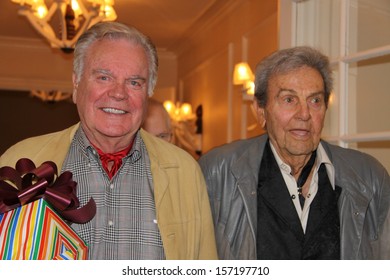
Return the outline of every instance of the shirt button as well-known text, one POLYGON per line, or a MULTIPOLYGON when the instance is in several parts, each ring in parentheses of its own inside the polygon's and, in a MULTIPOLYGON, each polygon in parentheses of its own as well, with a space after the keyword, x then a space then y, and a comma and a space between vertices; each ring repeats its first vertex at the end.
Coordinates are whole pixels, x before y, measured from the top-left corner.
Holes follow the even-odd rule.
POLYGON ((113 189, 114 187, 114 185, 112 184, 110 184, 110 189, 113 189))
POLYGON ((295 194, 291 195, 291 199, 295 199, 297 197, 294 195, 295 194))
POLYGON ((114 222, 113 224, 113 221, 110 220, 108 223, 109 226, 113 226, 114 222))

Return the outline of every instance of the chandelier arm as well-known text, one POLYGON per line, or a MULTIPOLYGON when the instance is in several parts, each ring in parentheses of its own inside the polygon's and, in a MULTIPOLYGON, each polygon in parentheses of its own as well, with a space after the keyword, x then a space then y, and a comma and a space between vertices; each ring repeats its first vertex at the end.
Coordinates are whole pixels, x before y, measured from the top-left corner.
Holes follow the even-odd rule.
POLYGON ((81 26, 80 26, 78 31, 75 35, 71 40, 67 40, 69 46, 74 46, 81 35, 90 27, 96 23, 100 22, 102 17, 97 17, 93 16, 97 13, 93 12, 86 12, 86 14, 84 14, 85 20, 81 26), (93 20, 96 19, 95 21, 93 20))
POLYGON ((61 37, 61 41, 63 42, 67 41, 67 33, 66 17, 65 19, 67 4, 63 2, 61 3, 60 4, 60 13, 62 16, 61 15, 60 20, 61 34, 60 32, 61 37))
POLYGON ((43 36, 50 42, 55 44, 56 46, 61 41, 56 38, 56 37, 55 33, 52 28, 47 22, 40 19, 35 16, 31 13, 31 12, 28 11, 24 12, 24 15, 28 20, 33 27, 43 36))
POLYGON ((42 19, 37 17, 29 10, 22 9, 19 13, 27 18, 30 23, 41 35, 47 39, 52 47, 56 47, 60 48, 67 47, 71 47, 69 39, 63 41, 58 39, 52 27, 48 23, 53 15, 60 7, 57 3, 53 3, 49 10, 48 14, 42 19))
POLYGON ((78 1, 78 4, 82 14, 84 15, 89 14, 89 10, 87 9, 83 3, 83 1, 78 1))
POLYGON ((54 2, 50 7, 47 14, 45 15, 44 20, 44 21, 49 22, 55 13, 59 8, 59 6, 57 2, 54 2))
POLYGON ((99 22, 104 21, 105 18, 103 16, 99 16, 100 15, 96 16, 91 16, 89 22, 88 28, 95 24, 99 22))

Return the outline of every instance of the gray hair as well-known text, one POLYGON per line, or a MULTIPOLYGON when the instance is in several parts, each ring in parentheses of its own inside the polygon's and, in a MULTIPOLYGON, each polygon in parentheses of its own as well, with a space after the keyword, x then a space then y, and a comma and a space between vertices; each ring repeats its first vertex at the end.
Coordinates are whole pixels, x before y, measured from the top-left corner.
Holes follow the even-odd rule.
POLYGON ((302 46, 280 50, 273 53, 264 59, 257 65, 255 75, 255 97, 260 107, 265 107, 267 100, 268 80, 274 75, 281 74, 285 74, 302 67, 307 66, 317 70, 321 75, 324 81, 325 101, 326 106, 328 106, 329 97, 333 89, 333 79, 328 57, 324 55, 319 51, 311 47, 303 46, 302 46))
POLYGON ((74 54, 73 68, 76 78, 76 82, 79 82, 84 69, 84 63, 88 50, 93 43, 99 40, 106 38, 114 40, 121 39, 123 38, 135 43, 143 47, 147 55, 149 64, 149 71, 148 95, 151 96, 157 81, 158 59, 156 49, 150 38, 143 34, 135 28, 116 22, 101 22, 94 25, 81 35, 76 44, 74 54))

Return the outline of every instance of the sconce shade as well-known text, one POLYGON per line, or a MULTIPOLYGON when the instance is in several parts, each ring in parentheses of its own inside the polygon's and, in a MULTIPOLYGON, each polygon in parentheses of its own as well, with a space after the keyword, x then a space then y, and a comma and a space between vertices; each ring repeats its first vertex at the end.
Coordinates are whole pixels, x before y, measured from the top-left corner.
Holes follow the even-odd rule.
POLYGON ((233 84, 236 85, 242 85, 246 83, 248 81, 253 81, 254 79, 254 77, 250 67, 249 66, 246 62, 242 62, 237 64, 236 64, 234 68, 233 79, 233 84))

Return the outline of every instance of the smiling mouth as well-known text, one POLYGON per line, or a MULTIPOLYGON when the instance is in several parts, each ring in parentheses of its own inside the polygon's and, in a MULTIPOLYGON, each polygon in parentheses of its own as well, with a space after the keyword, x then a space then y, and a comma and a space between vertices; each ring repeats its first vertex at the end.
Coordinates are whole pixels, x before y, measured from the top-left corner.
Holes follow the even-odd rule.
POLYGON ((126 114, 128 112, 119 109, 111 108, 102 108, 102 112, 103 111, 107 113, 114 114, 118 114, 118 115, 122 114, 126 114))

